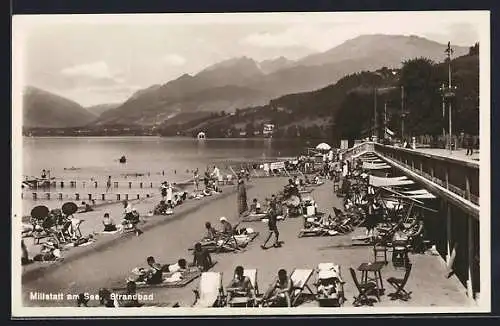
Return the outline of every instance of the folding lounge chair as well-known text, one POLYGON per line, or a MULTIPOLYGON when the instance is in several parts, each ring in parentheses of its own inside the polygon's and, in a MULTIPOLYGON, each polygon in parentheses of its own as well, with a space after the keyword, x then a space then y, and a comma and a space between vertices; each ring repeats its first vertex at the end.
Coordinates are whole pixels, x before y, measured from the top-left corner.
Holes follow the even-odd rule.
POLYGON ((212 307, 225 307, 225 302, 226 296, 225 296, 222 284, 222 273, 216 272, 205 272, 202 273, 198 289, 193 291, 195 295, 195 300, 192 306, 200 308, 205 307, 205 308, 212 307))
POLYGON ((408 292, 408 291, 404 289, 409 278, 410 272, 411 274, 412 264, 407 264, 404 276, 402 279, 393 277, 387 279, 388 283, 392 285, 395 288, 396 292, 388 294, 389 297, 391 297, 391 300, 395 300, 399 299, 404 301, 408 301, 411 297, 412 292, 408 292))
POLYGON ((291 297, 291 303, 292 307, 297 305, 299 303, 299 299, 302 299, 304 295, 304 290, 308 290, 309 294, 314 296, 314 292, 310 288, 307 283, 313 274, 314 270, 312 269, 294 269, 290 276, 291 282, 292 280, 293 289, 291 297))
POLYGON ((335 282, 335 291, 334 296, 330 297, 325 297, 317 293, 316 298, 321 306, 333 306, 331 305, 333 302, 334 306, 342 306, 346 300, 344 294, 344 285, 345 283, 342 278, 340 266, 333 263, 320 263, 317 270, 318 274, 318 283, 315 285, 318 287, 323 274, 326 272, 332 271, 335 273, 332 275, 337 275, 335 282))
MULTIPOLYGON (((257 269, 244 269, 244 276, 248 277, 250 280, 253 288, 255 292, 255 296, 258 297, 259 295, 258 285, 257 280, 257 269)), ((243 305, 247 307, 252 306, 256 305, 255 304, 254 300, 252 298, 244 297, 235 297, 237 298, 232 298, 230 302, 228 302, 228 305, 232 307, 236 305, 240 306, 243 305)))
POLYGON ((354 297, 354 300, 353 305, 356 306, 369 305, 373 305, 373 300, 371 300, 368 296, 376 291, 376 285, 374 282, 360 283, 359 282, 357 278, 356 271, 352 268, 350 268, 350 272, 354 283, 357 289, 358 289, 359 295, 354 297))

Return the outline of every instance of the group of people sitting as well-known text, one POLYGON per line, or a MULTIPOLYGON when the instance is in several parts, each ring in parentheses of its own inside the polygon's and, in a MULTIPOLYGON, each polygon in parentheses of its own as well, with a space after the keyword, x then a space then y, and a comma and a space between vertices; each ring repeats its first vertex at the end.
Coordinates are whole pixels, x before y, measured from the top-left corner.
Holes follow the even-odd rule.
POLYGON ((66 215, 62 213, 61 209, 52 209, 46 217, 40 218, 32 218, 29 224, 23 224, 23 232, 26 235, 33 235, 44 236, 55 235, 57 242, 65 242, 68 240, 76 240, 82 236, 80 229, 80 225, 84 221, 73 216, 73 214, 69 215, 66 215))
POLYGON ((148 268, 138 268, 133 271, 133 275, 129 276, 128 281, 137 282, 143 282, 150 285, 159 284, 164 282, 163 274, 167 273, 168 276, 167 281, 176 281, 182 279, 182 273, 188 269, 188 265, 186 260, 182 258, 178 260, 175 264, 163 264, 157 263, 153 256, 149 256, 146 260, 148 268))
POLYGON ((124 215, 122 220, 120 224, 116 224, 110 217, 109 212, 104 214, 102 222, 104 227, 103 232, 113 232, 118 231, 122 232, 126 230, 131 230, 135 232, 138 237, 143 232, 137 228, 137 224, 139 224, 140 220, 140 216, 136 209, 132 207, 132 205, 127 201, 123 201, 124 211, 124 215))
POLYGON ((243 297, 248 299, 256 305, 279 307, 291 307, 293 287, 292 281, 284 269, 280 269, 276 278, 270 285, 266 292, 264 294, 262 298, 257 298, 256 289, 250 278, 244 275, 244 268, 241 266, 237 266, 234 272, 234 276, 226 288, 227 296, 227 302, 231 304, 233 298, 243 297))

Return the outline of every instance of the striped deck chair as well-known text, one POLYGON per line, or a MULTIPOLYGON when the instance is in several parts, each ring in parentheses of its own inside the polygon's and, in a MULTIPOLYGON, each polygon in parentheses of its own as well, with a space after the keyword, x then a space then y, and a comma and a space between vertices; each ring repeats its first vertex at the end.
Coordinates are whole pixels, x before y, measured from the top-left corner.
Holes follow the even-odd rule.
POLYGON ((216 272, 206 272, 202 273, 198 289, 193 291, 195 295, 195 300, 192 306, 201 308, 204 307, 206 308, 211 307, 221 307, 225 306, 225 296, 222 284, 222 273, 216 272))
POLYGON ((303 291, 307 289, 310 295, 314 295, 314 293, 307 284, 313 274, 314 270, 312 269, 294 269, 291 274, 290 278, 292 282, 293 288, 291 299, 291 303, 292 307, 297 306, 299 302, 299 299, 302 299, 305 293, 303 291))

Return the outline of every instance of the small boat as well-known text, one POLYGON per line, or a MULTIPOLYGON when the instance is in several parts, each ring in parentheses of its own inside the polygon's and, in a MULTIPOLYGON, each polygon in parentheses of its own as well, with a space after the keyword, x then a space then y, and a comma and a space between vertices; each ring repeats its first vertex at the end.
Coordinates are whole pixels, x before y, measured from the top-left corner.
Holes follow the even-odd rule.
POLYGON ((122 156, 119 160, 120 163, 126 163, 126 157, 124 156, 122 156))

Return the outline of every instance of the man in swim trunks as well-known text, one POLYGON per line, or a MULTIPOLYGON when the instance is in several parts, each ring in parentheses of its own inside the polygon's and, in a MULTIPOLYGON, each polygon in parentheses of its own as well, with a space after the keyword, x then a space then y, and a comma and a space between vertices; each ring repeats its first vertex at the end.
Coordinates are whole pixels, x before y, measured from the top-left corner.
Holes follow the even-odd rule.
POLYGON ((201 243, 196 243, 194 249, 193 257, 194 255, 193 264, 194 266, 198 266, 203 271, 208 271, 211 267, 213 264, 211 257, 208 251, 202 247, 201 243))
POLYGON ((234 273, 234 277, 226 289, 228 293, 227 300, 229 303, 233 297, 246 297, 251 298, 255 300, 255 292, 252 284, 250 278, 244 275, 244 270, 242 266, 237 266, 234 273))
POLYGON ((212 226, 210 222, 206 222, 205 225, 206 230, 206 234, 204 238, 204 239, 209 240, 216 240, 217 236, 217 232, 213 226, 212 226))
POLYGON ((155 261, 154 257, 150 256, 147 259, 147 263, 150 268, 146 273, 145 280, 147 284, 158 284, 162 283, 163 280, 162 275, 163 271, 163 267, 161 265, 155 261))
POLYGON ((269 234, 266 240, 263 245, 261 245, 262 250, 263 249, 268 249, 266 246, 268 242, 271 238, 274 233, 275 237, 275 243, 272 245, 275 247, 279 247, 281 246, 279 240, 279 232, 277 226, 277 213, 276 204, 271 203, 271 205, 267 215, 268 219, 268 222, 269 234))
POLYGON ((224 235, 229 236, 233 235, 233 228, 231 224, 230 224, 226 218, 227 217, 221 217, 220 219, 221 225, 222 223, 223 228, 221 233, 224 235))

